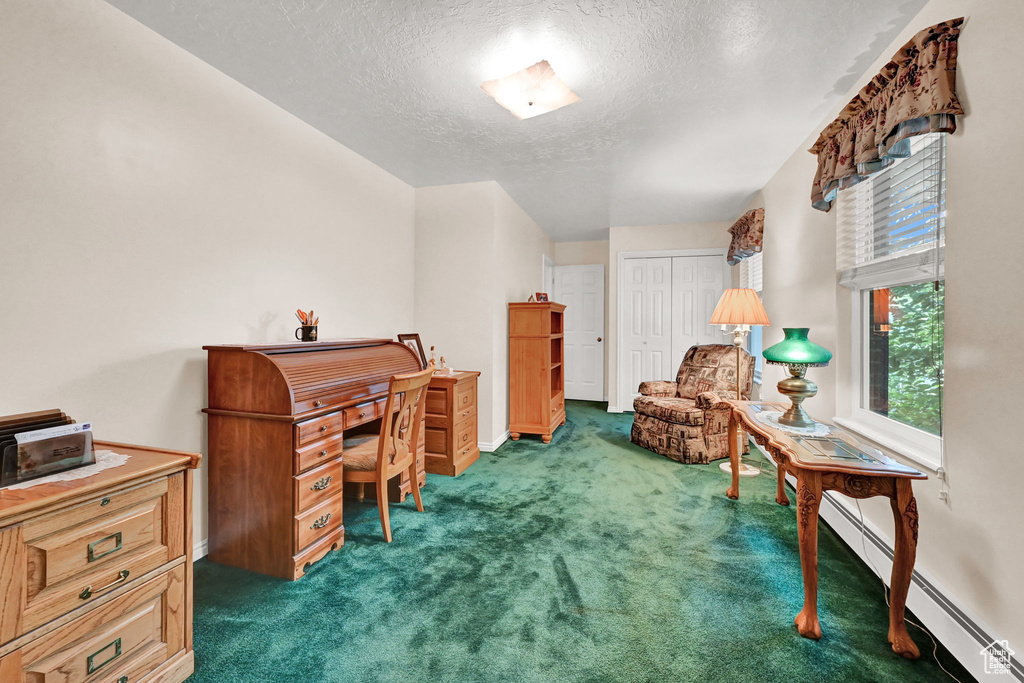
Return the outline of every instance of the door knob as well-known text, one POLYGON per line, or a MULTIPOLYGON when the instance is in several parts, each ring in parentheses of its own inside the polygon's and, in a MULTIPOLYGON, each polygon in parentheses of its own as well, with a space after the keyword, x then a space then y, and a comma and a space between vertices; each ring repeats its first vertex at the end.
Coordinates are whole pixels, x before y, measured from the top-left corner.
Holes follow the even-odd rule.
POLYGON ((597 340, 597 342, 602 342, 602 338, 600 337, 598 337, 597 340))

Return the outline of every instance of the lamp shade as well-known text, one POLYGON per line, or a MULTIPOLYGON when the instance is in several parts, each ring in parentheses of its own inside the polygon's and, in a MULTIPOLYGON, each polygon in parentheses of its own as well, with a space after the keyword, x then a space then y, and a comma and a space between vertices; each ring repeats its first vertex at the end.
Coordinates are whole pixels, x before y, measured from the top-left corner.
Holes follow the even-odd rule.
POLYGON ((710 324, 725 325, 770 325, 770 321, 766 312, 756 291, 752 289, 740 288, 732 288, 724 291, 710 319, 710 324))
POLYGON ((827 366, 832 357, 832 353, 826 349, 808 340, 809 328, 783 328, 785 336, 784 340, 764 350, 763 357, 770 363, 782 365, 827 366))

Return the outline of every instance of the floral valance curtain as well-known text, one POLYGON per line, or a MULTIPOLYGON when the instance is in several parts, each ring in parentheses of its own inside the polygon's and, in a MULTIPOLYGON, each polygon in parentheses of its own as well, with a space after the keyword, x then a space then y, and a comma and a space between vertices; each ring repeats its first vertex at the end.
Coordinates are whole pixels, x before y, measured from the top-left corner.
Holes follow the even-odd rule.
POLYGON ((737 265, 742 259, 750 257, 762 250, 764 219, 764 208, 749 210, 728 229, 732 236, 727 258, 729 265, 737 265))
POLYGON ((811 196, 813 208, 828 212, 838 190, 847 188, 891 164, 895 159, 909 156, 909 137, 932 132, 955 132, 956 126, 955 115, 964 113, 955 93, 957 42, 963 17, 938 24, 916 34, 821 133, 815 144, 809 151, 819 158, 811 196))

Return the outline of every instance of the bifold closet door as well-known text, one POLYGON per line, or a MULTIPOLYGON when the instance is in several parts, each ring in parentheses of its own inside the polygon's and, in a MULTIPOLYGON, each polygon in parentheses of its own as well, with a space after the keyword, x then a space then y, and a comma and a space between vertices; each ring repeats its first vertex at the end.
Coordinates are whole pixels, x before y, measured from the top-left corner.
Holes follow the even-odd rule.
POLYGON ((695 345, 728 343, 728 339, 722 334, 718 326, 712 326, 708 322, 724 290, 724 272, 722 256, 689 256, 672 258, 672 374, 673 378, 687 351, 695 345))
POLYGON ((625 259, 625 274, 624 283, 627 321, 622 341, 626 362, 623 374, 625 386, 620 387, 620 395, 625 401, 624 410, 632 410, 632 400, 638 395, 637 389, 642 381, 674 379, 672 327, 672 258, 668 257, 625 259))

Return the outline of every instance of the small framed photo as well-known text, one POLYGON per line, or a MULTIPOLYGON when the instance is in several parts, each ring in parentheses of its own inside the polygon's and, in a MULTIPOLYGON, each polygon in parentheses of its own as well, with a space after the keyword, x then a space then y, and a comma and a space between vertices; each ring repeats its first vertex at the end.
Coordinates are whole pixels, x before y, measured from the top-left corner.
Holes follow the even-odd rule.
POLYGON ((421 369, 426 369, 427 365, 427 361, 419 333, 413 334, 398 334, 398 341, 412 349, 420 360, 421 365, 421 369))
POLYGON ((548 294, 543 292, 535 292, 535 298, 537 302, 549 302, 548 294))

